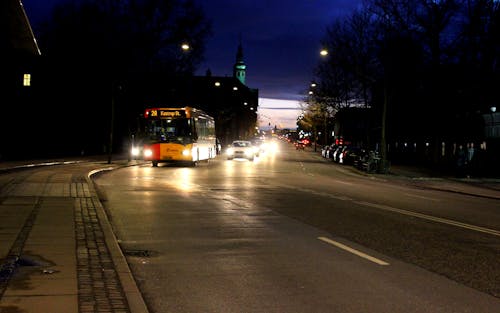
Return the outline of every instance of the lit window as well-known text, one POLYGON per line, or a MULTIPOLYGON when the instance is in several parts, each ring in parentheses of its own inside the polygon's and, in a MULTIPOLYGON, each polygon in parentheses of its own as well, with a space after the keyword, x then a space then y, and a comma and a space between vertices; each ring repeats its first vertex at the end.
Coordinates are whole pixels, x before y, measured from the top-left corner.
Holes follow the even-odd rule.
POLYGON ((31 84, 31 74, 24 74, 23 77, 23 86, 30 86, 31 84))

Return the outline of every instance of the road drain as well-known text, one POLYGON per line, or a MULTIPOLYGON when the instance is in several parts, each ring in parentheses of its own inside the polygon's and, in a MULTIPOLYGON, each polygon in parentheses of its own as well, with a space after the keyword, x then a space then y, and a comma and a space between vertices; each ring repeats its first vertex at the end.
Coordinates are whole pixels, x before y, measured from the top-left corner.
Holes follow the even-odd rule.
POLYGON ((141 257, 150 257, 155 256, 158 254, 155 252, 150 250, 134 249, 124 249, 123 251, 124 255, 128 256, 141 257))

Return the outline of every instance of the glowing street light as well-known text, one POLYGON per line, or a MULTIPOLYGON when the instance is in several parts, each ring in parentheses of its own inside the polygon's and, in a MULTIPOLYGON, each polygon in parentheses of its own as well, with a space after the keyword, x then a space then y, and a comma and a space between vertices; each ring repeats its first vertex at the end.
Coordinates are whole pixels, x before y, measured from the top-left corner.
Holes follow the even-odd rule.
POLYGON ((181 45, 181 49, 184 51, 189 51, 190 49, 190 47, 188 43, 184 43, 181 45))
POLYGON ((328 50, 324 48, 321 50, 320 51, 320 55, 323 56, 323 57, 328 55, 328 50))

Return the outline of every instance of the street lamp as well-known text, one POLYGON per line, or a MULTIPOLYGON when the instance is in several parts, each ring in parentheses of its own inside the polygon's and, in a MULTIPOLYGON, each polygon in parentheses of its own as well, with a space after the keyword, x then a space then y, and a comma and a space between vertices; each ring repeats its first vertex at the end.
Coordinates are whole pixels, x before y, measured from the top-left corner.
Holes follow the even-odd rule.
POLYGON ((491 106, 490 109, 491 115, 490 113, 491 119, 491 136, 493 137, 495 133, 495 124, 494 115, 496 111, 496 106, 491 106))
POLYGON ((320 50, 320 55, 324 57, 328 55, 329 53, 327 49, 325 48, 324 48, 320 50))

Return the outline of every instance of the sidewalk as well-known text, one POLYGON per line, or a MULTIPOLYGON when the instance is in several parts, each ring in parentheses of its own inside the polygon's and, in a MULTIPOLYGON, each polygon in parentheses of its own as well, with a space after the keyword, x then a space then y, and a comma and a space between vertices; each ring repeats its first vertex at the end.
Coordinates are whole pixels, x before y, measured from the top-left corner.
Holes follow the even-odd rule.
POLYGON ((417 186, 421 188, 445 191, 456 193, 500 200, 500 179, 496 178, 483 178, 479 177, 463 178, 459 178, 447 176, 441 176, 427 169, 423 169, 413 166, 408 166, 392 165, 387 175, 383 176, 387 178, 403 179, 415 186, 417 186))
MULTIPOLYGON (((441 174, 424 167, 401 165, 391 165, 387 174, 367 173, 357 169, 349 165, 336 164, 352 170, 353 172, 368 176, 374 177, 388 181, 394 181, 401 183, 409 184, 421 188, 438 190, 481 197, 496 199, 500 199, 500 178, 484 178, 478 177, 464 178, 460 178, 449 176, 444 176, 441 174)), ((319 148, 315 152, 313 147, 308 147, 307 151, 313 153, 315 157, 327 161, 321 156, 321 152, 319 148)))
POLYGON ((45 166, 39 171, 22 171, 22 162, 8 163, 0 162, 0 171, 14 171, 15 175, 0 175, 0 313, 34 312, 39 313, 84 313, 89 312, 144 313, 148 311, 146 306, 118 244, 106 215, 93 187, 89 174, 128 165, 127 161, 113 161, 111 165, 101 160, 83 162, 74 160, 63 166, 53 165, 58 163, 39 162, 37 166, 45 166))

